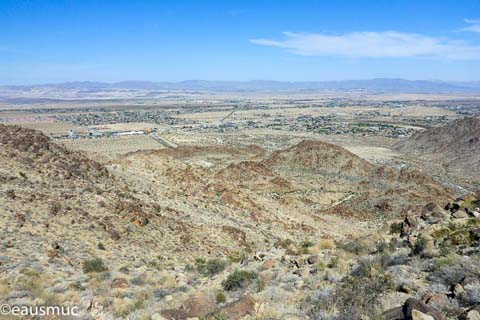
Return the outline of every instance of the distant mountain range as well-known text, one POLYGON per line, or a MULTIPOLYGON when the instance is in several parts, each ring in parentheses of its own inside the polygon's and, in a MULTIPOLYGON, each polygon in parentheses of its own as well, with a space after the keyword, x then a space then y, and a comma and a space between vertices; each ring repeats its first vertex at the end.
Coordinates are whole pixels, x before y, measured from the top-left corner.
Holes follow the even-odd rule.
POLYGON ((275 81, 266 80, 244 81, 220 81, 190 80, 178 82, 125 81, 112 83, 83 81, 77 82, 67 82, 63 83, 17 86, 0 86, 0 89, 17 90, 46 89, 104 91, 120 89, 143 90, 190 90, 224 92, 254 92, 275 91, 279 92, 284 91, 306 92, 325 91, 356 91, 379 92, 400 92, 423 93, 431 92, 436 93, 456 92, 475 93, 480 92, 480 81, 466 82, 433 81, 425 80, 409 80, 394 78, 377 78, 379 79, 363 80, 327 81, 293 82, 275 81))

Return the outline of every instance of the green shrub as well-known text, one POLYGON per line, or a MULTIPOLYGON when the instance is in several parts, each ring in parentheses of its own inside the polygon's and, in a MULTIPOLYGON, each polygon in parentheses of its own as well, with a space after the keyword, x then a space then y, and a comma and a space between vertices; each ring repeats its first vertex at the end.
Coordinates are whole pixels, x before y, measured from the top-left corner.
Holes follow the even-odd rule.
POLYGON ((217 304, 221 304, 226 302, 226 296, 223 292, 219 291, 216 295, 216 300, 217 304))
POLYGON ((98 273, 108 271, 108 269, 105 265, 102 259, 98 258, 94 258, 96 259, 88 260, 84 261, 83 266, 83 272, 86 273, 98 273))
POLYGON ((226 280, 225 279, 222 283, 224 290, 229 291, 235 290, 238 289, 243 288, 251 283, 257 279, 258 277, 257 273, 253 271, 241 270, 236 270, 236 271, 229 275, 226 280))
POLYGON ((314 246, 314 243, 312 241, 306 240, 301 243, 299 253, 302 254, 308 254, 310 248, 314 246))
POLYGON ((261 279, 257 279, 256 286, 256 290, 257 292, 261 292, 261 291, 265 290, 266 286, 266 285, 265 281, 261 279))
POLYGON ((232 263, 237 263, 241 262, 244 258, 245 257, 245 253, 241 252, 234 252, 228 256, 228 260, 232 263))
POLYGON ((384 272, 378 272, 380 273, 371 274, 367 276, 357 276, 351 275, 346 277, 341 285, 335 290, 335 299, 337 303, 337 307, 341 314, 360 314, 369 316, 375 319, 383 311, 377 309, 381 298, 385 292, 393 290, 396 287, 390 275, 384 272))
POLYGON ((390 225, 390 233, 396 235, 396 234, 400 234, 402 231, 402 227, 403 223, 401 222, 397 222, 390 225))
POLYGON ((339 263, 339 258, 338 256, 335 256, 331 257, 330 261, 327 265, 328 268, 332 269, 337 267, 339 263))
POLYGON ((201 258, 200 258, 196 260, 196 263, 197 271, 201 274, 205 276, 213 276, 222 272, 226 268, 227 264, 228 263, 224 260, 220 259, 212 259, 208 261, 208 262, 201 258))
POLYGON ((425 250, 427 245, 427 241, 423 236, 419 236, 413 248, 413 252, 415 255, 419 255, 420 254, 425 250))

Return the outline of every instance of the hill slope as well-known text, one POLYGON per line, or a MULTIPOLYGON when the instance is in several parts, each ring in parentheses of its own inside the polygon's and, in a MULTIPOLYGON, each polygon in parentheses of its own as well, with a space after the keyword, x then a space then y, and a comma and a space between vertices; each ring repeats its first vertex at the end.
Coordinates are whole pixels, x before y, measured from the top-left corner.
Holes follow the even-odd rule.
POLYGON ((400 141, 393 146, 395 150, 408 154, 414 154, 423 157, 425 160, 438 162, 444 165, 447 171, 462 176, 479 180, 480 176, 480 118, 473 117, 456 120, 444 126, 429 129, 415 134, 406 140, 400 141))

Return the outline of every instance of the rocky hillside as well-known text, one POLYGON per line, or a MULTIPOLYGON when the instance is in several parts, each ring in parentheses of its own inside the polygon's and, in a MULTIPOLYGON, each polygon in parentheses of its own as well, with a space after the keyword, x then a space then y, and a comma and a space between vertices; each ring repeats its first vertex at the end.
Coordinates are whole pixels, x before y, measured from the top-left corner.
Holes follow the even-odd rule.
POLYGON ((318 141, 304 141, 287 149, 274 152, 271 156, 264 160, 265 165, 276 167, 287 167, 291 169, 297 169, 308 170, 316 172, 324 172, 325 174, 366 176, 373 170, 374 166, 365 160, 362 159, 345 149, 329 143, 318 141))
POLYGON ((480 179, 480 118, 473 117, 456 120, 444 126, 432 128, 415 134, 406 140, 400 141, 394 145, 394 149, 406 154, 412 154, 423 157, 426 161, 435 161, 443 164, 446 170, 454 175, 458 175, 475 179, 480 179))
MULTIPOLYGON (((401 225, 404 235, 386 235, 391 221, 415 214, 421 229, 428 225, 445 228, 452 221, 469 221, 475 217, 477 198, 472 198, 443 210, 445 202, 451 201, 449 192, 428 175, 412 169, 397 169, 373 165, 334 145, 313 141, 305 141, 293 147, 271 153, 258 147, 184 147, 155 151, 135 152, 110 162, 101 163, 91 160, 85 153, 73 152, 56 144, 39 132, 15 126, 0 126, 0 219, 2 252, 0 256, 0 303, 28 305, 53 303, 81 306, 82 318, 113 319, 358 319, 351 314, 373 315, 401 304, 409 297, 421 298, 426 289, 439 289, 429 284, 423 269, 419 272, 419 287, 410 286, 409 293, 400 295, 383 273, 379 274, 387 283, 372 282, 368 289, 380 292, 348 310, 346 301, 360 292, 352 292, 363 280, 353 272, 365 257, 378 259, 380 240, 396 255, 391 239, 403 236, 401 251, 415 259, 412 242, 422 238, 410 223, 401 225), (364 247, 355 249, 362 239, 369 239, 364 247), (366 308, 367 302, 379 308, 366 308)), ((463 254, 478 242, 468 223, 467 241, 460 243, 445 230, 445 241, 455 239, 454 250, 463 254)), ((472 307, 471 299, 458 305, 457 315, 472 307)), ((377 271, 363 275, 373 281, 377 271)))

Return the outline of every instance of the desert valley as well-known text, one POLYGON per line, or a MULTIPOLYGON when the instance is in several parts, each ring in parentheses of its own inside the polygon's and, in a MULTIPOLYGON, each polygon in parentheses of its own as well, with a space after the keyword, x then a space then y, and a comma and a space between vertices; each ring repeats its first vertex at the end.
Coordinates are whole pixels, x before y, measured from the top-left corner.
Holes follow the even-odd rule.
POLYGON ((1 230, 0 277, 0 302, 12 305, 77 305, 81 319, 410 319, 480 319, 480 96, 472 90, 393 90, 339 88, 292 90, 259 84, 238 88, 238 84, 188 83, 189 89, 142 83, 107 85, 95 83, 73 83, 62 86, 5 86, 0 89, 0 223, 1 230))

